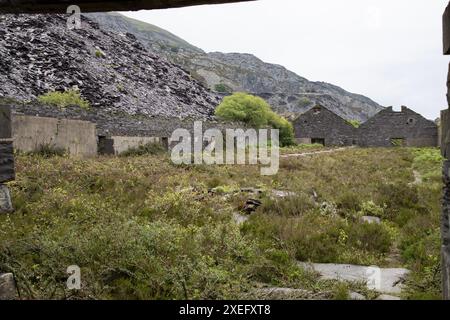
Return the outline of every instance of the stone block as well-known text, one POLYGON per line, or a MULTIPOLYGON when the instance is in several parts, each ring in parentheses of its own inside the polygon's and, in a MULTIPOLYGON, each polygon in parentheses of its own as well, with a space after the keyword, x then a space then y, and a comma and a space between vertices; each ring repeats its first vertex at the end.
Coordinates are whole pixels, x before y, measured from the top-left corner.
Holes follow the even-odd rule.
POLYGON ((0 300, 13 300, 18 299, 18 294, 16 285, 14 277, 12 273, 6 273, 4 274, 0 274, 0 300))
POLYGON ((0 105, 0 139, 9 139, 12 137, 11 126, 11 110, 10 106, 6 105, 0 105))
POLYGON ((3 213, 9 213, 13 212, 13 208, 10 194, 9 189, 6 185, 4 185, 0 184, 0 214, 3 213))
POLYGON ((0 183, 3 183, 15 180, 14 156, 13 149, 13 143, 5 141, 0 141, 0 183))

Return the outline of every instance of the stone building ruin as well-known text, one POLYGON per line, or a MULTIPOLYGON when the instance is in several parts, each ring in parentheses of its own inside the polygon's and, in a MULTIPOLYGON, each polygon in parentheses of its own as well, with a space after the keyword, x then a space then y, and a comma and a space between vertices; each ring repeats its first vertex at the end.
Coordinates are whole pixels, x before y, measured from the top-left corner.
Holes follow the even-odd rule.
POLYGON ((354 126, 344 119, 323 106, 315 106, 308 111, 296 118, 293 123, 296 141, 299 143, 312 144, 316 143, 328 146, 349 146, 357 143, 356 138, 357 134, 354 126))
POLYGON ((388 147, 397 146, 420 147, 434 147, 438 146, 438 127, 433 121, 425 119, 423 116, 404 106, 402 107, 401 111, 394 111, 392 107, 385 108, 365 122, 357 129, 347 121, 326 108, 321 106, 316 106, 300 116, 294 121, 295 137, 299 143, 318 143, 328 146, 344 146, 357 145, 363 147, 388 147))

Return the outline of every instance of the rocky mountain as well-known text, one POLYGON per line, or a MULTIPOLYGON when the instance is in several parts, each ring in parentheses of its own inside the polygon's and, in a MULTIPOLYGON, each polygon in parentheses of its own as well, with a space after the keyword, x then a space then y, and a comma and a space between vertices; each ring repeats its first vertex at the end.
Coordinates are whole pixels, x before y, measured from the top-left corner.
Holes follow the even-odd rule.
POLYGON ((114 13, 95 13, 86 15, 95 20, 103 27, 119 33, 133 33, 147 48, 164 56, 172 62, 180 65, 191 72, 193 77, 200 81, 213 90, 223 93, 242 91, 250 92, 265 97, 278 113, 286 115, 295 115, 305 111, 315 104, 320 104, 326 107, 347 119, 364 121, 381 110, 381 106, 367 97, 349 92, 337 86, 323 82, 312 82, 288 70, 282 66, 263 62, 253 55, 237 53, 206 53, 176 36, 155 26, 114 13))
MULTIPOLYGON (((92 107, 92 112, 108 112, 112 114, 120 114, 151 117, 155 116, 204 119, 212 116, 215 108, 220 101, 219 97, 206 88, 186 71, 147 49, 130 33, 119 34, 104 30, 96 23, 84 17, 81 29, 69 30, 66 25, 67 15, 0 15, 0 97, 24 100, 32 100, 45 93, 56 90, 60 91, 77 87, 83 97, 89 101, 92 107)), ((170 38, 167 34, 163 39, 170 38)))

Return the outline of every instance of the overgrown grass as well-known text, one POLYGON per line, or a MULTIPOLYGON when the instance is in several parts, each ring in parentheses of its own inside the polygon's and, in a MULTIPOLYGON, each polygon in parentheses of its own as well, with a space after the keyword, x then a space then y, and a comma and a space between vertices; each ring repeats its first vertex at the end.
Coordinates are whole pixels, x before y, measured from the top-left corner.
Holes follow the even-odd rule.
POLYGON ((16 213, 0 217, 0 271, 14 272, 23 298, 178 299, 219 299, 260 298, 254 288, 275 286, 303 289, 312 294, 325 293, 330 298, 347 299, 349 289, 376 298, 360 284, 320 280, 318 276, 300 268, 296 261, 335 262, 389 266, 406 266, 412 270, 405 293, 406 298, 437 298, 440 292, 439 276, 436 272, 439 260, 439 181, 440 161, 435 155, 438 149, 351 149, 339 152, 306 157, 282 159, 280 172, 274 177, 260 176, 257 166, 177 166, 170 163, 166 155, 147 155, 136 157, 101 157, 94 159, 76 159, 22 155, 17 156, 17 180, 11 184, 16 213), (252 186, 264 190, 261 200, 263 204, 241 228, 236 225, 232 217, 252 195, 233 191, 252 186), (67 266, 76 264, 82 268, 82 291, 68 291, 65 286, 67 266), (269 194, 272 189, 292 191, 297 195, 282 199, 275 199, 269 194), (418 170, 430 179, 431 184, 414 184, 413 170, 418 170), (362 223, 361 215, 376 215, 383 219, 381 225, 362 223), (391 255, 398 249, 402 255, 393 262, 391 255), (224 192, 207 192, 212 188, 218 188, 224 192))
POLYGON ((162 154, 167 153, 167 151, 162 144, 158 143, 147 143, 147 144, 136 147, 131 148, 124 152, 119 155, 126 157, 133 156, 155 155, 158 155, 162 154))
POLYGON ((77 106, 81 108, 86 110, 90 109, 90 105, 88 101, 82 98, 79 91, 75 89, 70 89, 64 92, 53 91, 46 93, 38 97, 38 101, 42 103, 56 106, 60 108, 65 108, 69 106, 77 106))

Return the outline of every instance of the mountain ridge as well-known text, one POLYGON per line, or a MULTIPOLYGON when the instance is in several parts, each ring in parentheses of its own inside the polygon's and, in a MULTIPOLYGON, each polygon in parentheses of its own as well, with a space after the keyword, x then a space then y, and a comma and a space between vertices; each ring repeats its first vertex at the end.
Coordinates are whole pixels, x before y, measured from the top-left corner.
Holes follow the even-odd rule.
POLYGON ((236 53, 206 52, 190 44, 186 41, 165 30, 156 34, 151 30, 154 26, 142 29, 147 23, 115 13, 94 13, 86 15, 104 27, 119 32, 136 32, 135 22, 142 28, 134 34, 147 48, 160 54, 170 61, 189 71, 193 77, 206 85, 210 89, 224 93, 243 91, 265 97, 277 112, 288 117, 297 115, 306 111, 316 104, 320 104, 349 120, 365 121, 383 108, 377 103, 364 95, 352 93, 338 86, 326 82, 316 81, 310 81, 281 65, 267 63, 250 53, 236 53), (164 32, 170 34, 169 38, 164 38, 164 32))

